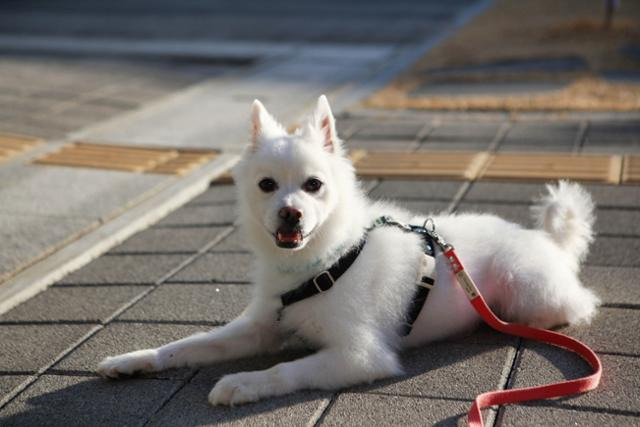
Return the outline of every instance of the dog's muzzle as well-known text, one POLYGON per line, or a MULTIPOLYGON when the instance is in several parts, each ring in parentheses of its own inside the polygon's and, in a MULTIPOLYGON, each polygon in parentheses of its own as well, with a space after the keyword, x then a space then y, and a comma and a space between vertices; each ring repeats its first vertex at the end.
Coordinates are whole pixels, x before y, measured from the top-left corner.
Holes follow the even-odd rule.
POLYGON ((290 207, 283 207, 278 211, 278 215, 282 223, 281 224, 276 231, 275 236, 277 246, 290 249, 298 247, 302 244, 304 237, 300 222, 302 218, 302 212, 296 208, 290 207))

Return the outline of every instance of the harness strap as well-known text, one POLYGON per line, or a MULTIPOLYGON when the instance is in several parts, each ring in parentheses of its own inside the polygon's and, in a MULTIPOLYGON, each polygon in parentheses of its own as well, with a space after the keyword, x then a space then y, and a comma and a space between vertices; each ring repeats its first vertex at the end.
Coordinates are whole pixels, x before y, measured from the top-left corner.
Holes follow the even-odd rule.
POLYGON ((296 288, 283 294, 280 296, 283 307, 287 306, 318 294, 329 290, 335 283, 348 269, 353 263, 360 253, 366 241, 364 238, 357 246, 355 246, 328 269, 323 271, 311 279, 303 283, 296 288))

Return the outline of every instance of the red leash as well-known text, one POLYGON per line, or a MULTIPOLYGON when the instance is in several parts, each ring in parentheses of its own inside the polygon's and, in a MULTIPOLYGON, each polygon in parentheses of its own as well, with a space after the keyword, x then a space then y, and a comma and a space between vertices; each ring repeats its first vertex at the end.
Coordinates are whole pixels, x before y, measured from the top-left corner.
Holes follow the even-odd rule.
POLYGON ((467 417, 469 426, 476 427, 483 427, 483 422, 480 410, 490 406, 564 396, 594 390, 598 385, 601 377, 602 367, 600 360, 593 350, 578 340, 557 332, 504 322, 497 317, 488 306, 475 284, 458 259, 453 247, 447 244, 444 248, 444 253, 459 283, 465 291, 471 303, 483 320, 493 328, 501 332, 525 338, 543 342, 575 352, 590 364, 593 369, 593 374, 581 378, 539 386, 487 392, 478 395, 468 413, 467 417))

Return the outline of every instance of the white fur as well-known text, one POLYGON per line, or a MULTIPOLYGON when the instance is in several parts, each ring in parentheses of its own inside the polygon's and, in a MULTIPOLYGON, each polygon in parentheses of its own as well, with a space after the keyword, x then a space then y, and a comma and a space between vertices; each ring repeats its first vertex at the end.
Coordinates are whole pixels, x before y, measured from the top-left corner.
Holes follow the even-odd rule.
MULTIPOLYGON (((420 238, 393 228, 378 228, 369 233, 362 253, 331 290, 286 307, 278 321, 279 295, 327 268, 364 237, 365 230, 380 215, 390 215, 399 221, 422 224, 426 216, 414 215, 391 204, 367 200, 335 133, 334 120, 325 97, 320 98, 316 111, 302 131, 289 136, 257 100, 253 108, 252 143, 233 173, 239 192, 239 216, 255 258, 252 272, 255 283, 253 297, 243 315, 223 327, 152 349, 107 358, 98 365, 98 372, 106 377, 184 366, 192 366, 277 350, 288 333, 294 332, 320 349, 315 354, 262 371, 238 373, 221 378, 208 397, 212 404, 238 404, 308 388, 333 389, 399 374, 398 349, 419 345, 471 330, 480 320, 439 253, 437 257, 437 281, 409 337, 399 338, 397 332, 413 294, 415 277, 421 255, 420 238), (301 225, 305 239, 295 250, 276 247, 274 233, 279 224, 278 210, 284 206, 294 207, 303 213, 301 225), (311 176, 325 183, 317 193, 308 193, 300 187, 311 176), (264 194, 256 184, 267 176, 279 183, 276 191, 264 194)), ((576 184, 562 183, 551 187, 535 211, 539 229, 528 230, 492 215, 470 214, 433 216, 438 232, 457 249, 457 253, 489 304, 505 319, 542 327, 589 321, 596 311, 598 297, 581 285, 576 272, 592 238, 593 204, 588 194, 576 184)))

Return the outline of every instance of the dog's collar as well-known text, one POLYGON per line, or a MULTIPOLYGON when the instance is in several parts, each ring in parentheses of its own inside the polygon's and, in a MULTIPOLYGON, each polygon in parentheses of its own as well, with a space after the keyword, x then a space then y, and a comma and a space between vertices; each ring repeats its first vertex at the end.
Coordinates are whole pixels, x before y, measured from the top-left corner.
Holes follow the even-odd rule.
POLYGON ((348 252, 336 261, 332 266, 316 275, 315 277, 304 282, 296 288, 281 295, 280 297, 283 307, 287 306, 326 291, 330 289, 340 277, 344 274, 357 258, 365 244, 366 239, 362 239, 360 243, 356 245, 348 252))

